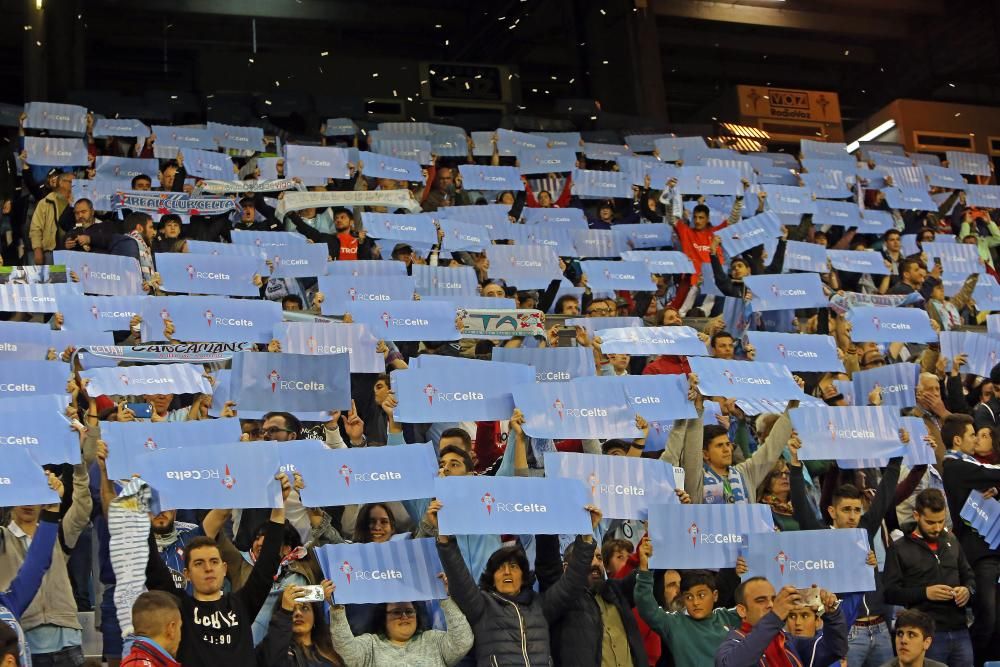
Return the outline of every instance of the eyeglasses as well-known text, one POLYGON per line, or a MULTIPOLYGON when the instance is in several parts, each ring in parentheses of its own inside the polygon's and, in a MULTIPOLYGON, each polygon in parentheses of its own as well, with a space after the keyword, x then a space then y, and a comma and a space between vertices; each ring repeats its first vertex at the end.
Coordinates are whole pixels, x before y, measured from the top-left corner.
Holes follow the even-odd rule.
POLYGON ((267 428, 259 430, 261 434, 269 436, 274 436, 279 433, 283 432, 290 433, 294 433, 295 431, 285 428, 274 426, 272 426, 267 428))
POLYGON ((389 526, 392 524, 388 518, 372 518, 367 521, 370 528, 382 526, 389 526))
POLYGON ((395 620, 406 618, 412 618, 416 616, 416 610, 412 608, 408 608, 404 609, 396 609, 387 611, 388 618, 395 620))

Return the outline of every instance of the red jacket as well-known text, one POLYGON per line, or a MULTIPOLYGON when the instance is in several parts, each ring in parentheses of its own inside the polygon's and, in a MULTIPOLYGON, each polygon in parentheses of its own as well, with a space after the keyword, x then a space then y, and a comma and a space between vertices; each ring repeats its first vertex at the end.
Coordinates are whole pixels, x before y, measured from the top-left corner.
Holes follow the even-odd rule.
POLYGON ((134 642, 130 653, 121 660, 120 667, 182 667, 181 664, 165 653, 156 646, 143 640, 142 638, 137 638, 134 642))
POLYGON ((669 374, 686 374, 690 373, 690 367, 687 360, 683 356, 671 355, 662 355, 648 364, 643 371, 642 375, 669 374))
MULTIPOLYGON (((694 273, 691 280, 692 284, 696 283, 701 270, 702 264, 710 262, 711 242, 715 232, 727 226, 728 220, 715 227, 706 227, 700 230, 696 230, 682 221, 678 221, 675 226, 676 233, 680 242, 681 248, 694 265, 694 273)), ((721 263, 724 259, 721 246, 715 251, 721 263)))

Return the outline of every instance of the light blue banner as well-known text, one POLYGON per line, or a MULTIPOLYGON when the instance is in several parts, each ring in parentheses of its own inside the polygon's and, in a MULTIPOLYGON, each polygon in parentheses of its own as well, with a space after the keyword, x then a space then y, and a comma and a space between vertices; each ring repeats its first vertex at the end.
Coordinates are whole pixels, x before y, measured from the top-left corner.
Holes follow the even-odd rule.
POLYGON ((623 239, 610 230, 572 230, 570 234, 575 250, 572 256, 581 257, 588 257, 605 258, 618 257, 628 247, 623 244, 623 239))
POLYGON ((820 171, 803 173, 798 176, 804 186, 818 199, 845 199, 851 197, 851 192, 844 178, 843 172, 834 170, 835 171, 820 171))
POLYGON ((662 422, 678 419, 691 419, 697 416, 694 406, 688 399, 688 380, 683 374, 659 374, 655 375, 632 375, 601 377, 600 382, 620 385, 625 393, 627 402, 634 412, 640 415, 649 422, 657 421, 662 422))
POLYGON ((707 356, 706 345, 702 342, 693 328, 686 326, 667 326, 651 327, 639 326, 636 327, 600 329, 595 332, 596 336, 601 338, 601 351, 606 354, 653 355, 662 355, 707 356))
MULTIPOLYGON (((203 128, 194 128, 153 125, 151 130, 156 137, 158 147, 169 147, 173 149, 190 148, 196 148, 208 150, 214 150, 217 145, 210 131, 203 128)), ((172 158, 176 157, 176 149, 173 155, 163 156, 157 155, 157 157, 165 157, 172 158)))
POLYGON ((231 418, 170 422, 135 421, 131 422, 108 421, 102 424, 101 436, 108 446, 107 471, 110 479, 128 479, 139 470, 135 460, 145 452, 196 446, 200 447, 239 442, 242 434, 239 418, 231 418))
POLYGON ((940 335, 941 355, 947 359, 950 367, 952 359, 959 354, 965 354, 967 358, 966 366, 961 370, 982 377, 989 377, 993 367, 1000 363, 1000 339, 992 336, 970 332, 942 331, 940 335))
POLYGON ((966 201, 969 206, 974 206, 992 209, 1000 209, 1000 186, 994 185, 969 185, 963 187, 966 193, 966 201))
POLYGON ((519 191, 524 190, 524 185, 517 167, 469 165, 464 164, 459 166, 459 172, 461 176, 463 188, 467 190, 492 191, 503 191, 510 190, 519 191))
POLYGON ((745 287, 752 292, 751 304, 754 312, 777 310, 790 310, 804 308, 826 307, 828 303, 818 274, 805 273, 803 274, 775 274, 756 276, 747 276, 744 280, 745 287))
POLYGON ((989 156, 983 154, 960 151, 946 151, 946 158, 950 168, 956 170, 964 175, 985 176, 990 176, 992 172, 989 156))
POLYGON ((816 202, 813 198, 810 190, 804 187, 776 185, 768 185, 765 189, 768 209, 778 213, 792 214, 799 215, 816 213, 816 202))
POLYGON ((438 473, 438 463, 433 444, 426 443, 391 447, 329 449, 325 447, 296 447, 281 453, 283 470, 300 472, 307 487, 302 492, 303 502, 311 507, 358 504, 415 499, 432 497, 434 493, 434 481, 438 473))
POLYGON ((334 261, 327 264, 327 275, 346 277, 407 276, 406 266, 403 262, 392 260, 357 260, 355 261, 334 261))
POLYGON ((536 382, 566 382, 579 377, 596 376, 596 371, 593 352, 587 347, 512 348, 495 346, 492 350, 492 359, 495 361, 522 364, 532 367, 536 382))
MULTIPOLYGON (((96 211, 112 211, 118 199, 117 193, 130 188, 131 184, 129 180, 121 179, 96 178, 91 180, 83 179, 75 179, 72 192, 74 203, 84 198, 89 199, 96 211)), ((156 175, 152 174, 155 183, 156 175)))
POLYGON ((321 322, 278 322, 274 328, 274 337, 281 343, 283 352, 298 354, 315 354, 320 355, 345 353, 349 355, 351 373, 385 373, 385 363, 383 355, 376 351, 377 339, 361 324, 337 324, 321 322))
POLYGON ((39 505, 54 504, 58 505, 61 501, 55 491, 49 488, 47 478, 40 464, 33 458, 31 450, 26 447, 5 447, 0 465, 0 479, 4 480, 0 487, 0 502, 7 507, 26 505, 39 505))
POLYGON ((256 127, 235 126, 212 122, 207 122, 207 129, 212 135, 216 143, 222 148, 235 149, 254 152, 265 150, 263 129, 256 127))
POLYGON ((992 498, 985 498, 980 491, 972 490, 960 512, 960 517, 987 542, 990 548, 994 549, 1000 545, 1000 503, 992 498))
POLYGON ((740 173, 737 169, 709 167, 683 166, 678 170, 676 191, 683 195, 739 195, 743 190, 740 173))
POLYGON ((621 254, 623 259, 629 261, 642 261, 646 263, 648 272, 655 274, 692 274, 694 270, 691 260, 681 251, 628 251, 621 254))
POLYGON ((443 571, 433 538, 422 538, 363 544, 331 544, 315 549, 316 557, 327 579, 333 581, 336 587, 336 604, 369 604, 390 602, 434 600, 448 597, 443 583, 437 576, 443 571))
POLYGON ((882 395, 882 405, 906 408, 917 406, 915 392, 920 370, 919 365, 912 363, 898 363, 853 373, 854 396, 858 399, 858 404, 867 404, 870 392, 877 387, 881 389, 882 395))
POLYGON ((442 249, 449 251, 467 251, 480 252, 491 243, 490 231, 478 225, 466 223, 446 218, 442 218, 438 221, 444 236, 442 243, 442 249))
POLYGON ((136 258, 75 251, 56 250, 53 255, 55 263, 65 265, 68 271, 74 271, 79 278, 82 291, 91 294, 114 296, 144 296, 140 266, 136 258))
POLYGON ((574 195, 583 198, 609 199, 614 198, 632 198, 632 185, 627 174, 620 172, 590 170, 574 168, 572 172, 572 191, 574 195))
POLYGON ((327 178, 344 179, 349 178, 350 174, 347 165, 349 158, 347 149, 336 147, 306 146, 289 144, 285 146, 285 175, 290 178, 297 177, 307 181, 325 184, 327 178))
POLYGON ((759 504, 668 504, 660 502, 649 504, 649 531, 653 546, 653 554, 648 565, 652 568, 671 569, 730 568, 735 566, 738 556, 746 554, 748 536, 775 531, 770 507, 759 504))
POLYGON ((121 137, 135 137, 139 139, 144 139, 150 135, 150 128, 139 120, 131 119, 98 119, 94 121, 93 132, 94 138, 121 137))
POLYGON ((9 360, 0 365, 0 400, 31 395, 61 394, 66 392, 67 383, 71 376, 69 365, 59 361, 35 360, 9 360))
MULTIPOLYGON (((16 409, 16 406, 31 405, 26 401, 50 398, 47 396, 38 395, 34 396, 0 400, 0 452, 12 447, 22 448, 41 464, 80 463, 81 459, 80 442, 76 431, 71 428, 64 414, 68 399, 65 395, 57 397, 63 401, 62 409, 31 412, 16 409)), ((4 454, 0 459, 7 459, 4 454)))
POLYGON ((259 261, 251 257, 198 255, 187 253, 162 253, 157 256, 157 268, 162 280, 162 290, 169 292, 187 294, 259 297, 260 289, 254 285, 253 278, 259 271, 259 261))
POLYGON ((446 213, 448 218, 471 224, 483 226, 492 231, 498 227, 510 224, 509 215, 510 207, 502 204, 450 206, 446 213))
MULTIPOLYGON (((95 161, 96 177, 100 178, 121 179, 129 180, 139 175, 145 175, 155 180, 159 171, 159 162, 155 159, 146 159, 105 156, 98 156, 95 161)), ((78 183, 74 183, 75 190, 78 183)))
POLYGON ((184 166, 190 176, 198 178, 229 181, 236 177, 232 160, 228 155, 210 150, 203 150, 195 148, 184 147, 180 150, 184 158, 184 166))
POLYGON ((441 297, 476 296, 479 294, 479 286, 475 271, 472 266, 446 267, 413 264, 412 269, 412 275, 415 291, 422 297, 430 296, 441 297))
POLYGON ((512 224, 500 227, 493 231, 492 235, 495 240, 511 240, 515 246, 528 246, 537 245, 549 247, 560 257, 577 256, 577 251, 573 241, 574 230, 567 226, 549 225, 534 225, 512 224))
POLYGON ((708 153, 709 149, 701 137, 666 137, 654 140, 654 146, 660 160, 667 162, 676 162, 682 159, 690 161, 708 153))
POLYGON ((530 437, 559 439, 572 438, 641 438, 641 433, 635 426, 635 410, 630 406, 623 388, 613 383, 604 382, 607 378, 596 377, 590 378, 585 377, 567 382, 530 384, 513 387, 514 404, 524 412, 525 419, 524 430, 530 437))
POLYGON ((700 392, 705 396, 723 396, 731 398, 766 398, 772 400, 791 400, 801 398, 802 393, 786 366, 778 364, 746 361, 733 361, 702 357, 692 357, 688 359, 692 372, 698 376, 700 392))
POLYGON ((578 208, 572 207, 568 208, 526 208, 521 212, 525 225, 556 225, 565 226, 573 229, 586 230, 588 226, 583 210, 578 208))
MULTIPOLYGON (((910 438, 910 445, 906 447, 906 452, 903 457, 903 463, 910 467, 918 465, 936 465, 937 461, 933 440, 928 444, 929 435, 926 424, 921 417, 905 417, 899 417, 903 428, 908 431, 910 438)), ((846 469, 883 468, 888 464, 889 457, 877 458, 850 460, 837 460, 838 467, 846 469)), ((843 393, 847 397, 848 393, 843 393)))
POLYGON ((358 132, 358 128, 354 121, 348 118, 331 118, 326 121, 324 129, 325 131, 325 136, 352 136, 358 132))
POLYGON ((387 307, 390 301, 412 301, 415 289, 414 279, 408 276, 389 277, 385 276, 359 277, 346 279, 341 276, 321 276, 318 282, 319 290, 325 297, 322 306, 322 315, 340 315, 351 311, 357 303, 377 303, 387 307))
POLYGON ((142 305, 142 342, 164 340, 163 323, 166 318, 174 323, 176 339, 186 341, 232 343, 242 342, 265 343, 270 342, 274 325, 281 321, 281 307, 277 302, 254 299, 231 299, 223 297, 173 296, 145 300, 142 305))
POLYGON ((828 269, 827 262, 827 252, 825 247, 816 244, 789 240, 786 244, 785 258, 783 266, 784 270, 795 270, 807 272, 826 273, 828 269))
POLYGON ((432 125, 429 137, 434 154, 445 157, 467 157, 469 149, 467 136, 463 128, 452 126, 432 125))
POLYGON ((857 227, 863 224, 861 210, 854 201, 837 201, 818 199, 815 203, 815 211, 813 215, 813 224, 817 226, 826 226, 857 227))
POLYGON ((89 391, 95 395, 103 394, 121 396, 152 394, 178 394, 195 393, 212 394, 212 387, 204 377, 203 367, 193 364, 155 364, 157 365, 98 368, 81 372, 80 375, 90 381, 89 391))
POLYGON ((329 258, 327 245, 323 243, 318 244, 294 245, 275 248, 267 248, 269 258, 273 264, 272 278, 299 278, 325 276, 329 258))
POLYGON ((27 163, 34 166, 59 167, 76 167, 88 165, 89 159, 86 144, 83 139, 25 136, 24 141, 24 148, 27 163))
POLYGON ((7 312, 40 313, 53 313, 58 312, 58 298, 64 295, 79 294, 78 285, 74 283, 57 283, 53 284, 0 284, 0 311, 7 312))
POLYGON ((527 175, 534 174, 542 174, 566 172, 571 172, 576 166, 576 152, 571 148, 555 148, 551 149, 528 149, 521 151, 518 155, 518 163, 520 172, 527 175))
POLYGON ((782 234, 781 229, 782 225, 781 220, 772 212, 768 211, 761 214, 756 215, 734 225, 730 225, 715 233, 720 237, 726 255, 731 256, 739 254, 765 243, 770 239, 779 238, 782 234))
POLYGON ((546 477, 578 480, 590 491, 590 502, 600 508, 604 517, 611 519, 645 519, 650 505, 656 502, 676 502, 673 466, 660 460, 633 457, 551 452, 545 454, 546 477))
POLYGON ((412 243, 427 246, 437 244, 437 231, 432 221, 433 215, 424 213, 416 214, 397 214, 366 212, 362 213, 362 220, 368 235, 375 238, 397 243, 412 243))
POLYGON ((917 308, 901 307, 860 306, 849 309, 847 316, 852 325, 852 341, 881 343, 902 342, 936 342, 939 336, 932 328, 926 311, 917 308))
MULTIPOLYGON (((373 152, 397 158, 416 161, 423 165, 430 164, 433 149, 430 141, 423 139, 411 139, 383 138, 372 136, 370 140, 370 144, 373 152)), ((376 134, 372 131, 371 135, 376 134)))
POLYGON ((902 210, 913 210, 937 212, 938 206, 931 198, 928 192, 924 189, 918 189, 902 187, 886 187, 881 189, 885 197, 886 201, 891 208, 902 210))
POLYGON ((866 564, 869 548, 867 533, 862 529, 838 529, 834 530, 805 530, 754 534, 750 537, 747 563, 749 570, 746 576, 765 576, 777 589, 789 585, 800 589, 815 586, 837 593, 875 591, 875 568, 866 564))
POLYGON ((460 339, 460 334, 456 327, 456 308, 451 301, 395 301, 388 303, 366 302, 357 302, 351 305, 350 312, 355 323, 363 324, 374 335, 380 339, 395 341, 450 341, 460 339))
POLYGON ((490 263, 488 272, 490 278, 500 278, 506 281, 508 285, 514 285, 523 290, 546 288, 552 280, 561 278, 558 257, 551 248, 543 246, 512 246, 492 245, 485 250, 490 263))
POLYGON ((629 154, 629 148, 623 145, 598 143, 592 142, 583 142, 582 151, 588 159, 602 161, 613 161, 622 156, 629 154))
POLYGON ((657 288, 644 262, 613 261, 587 260, 579 262, 582 270, 587 276, 587 284, 593 290, 618 290, 641 291, 653 291, 657 288))
POLYGON ((381 178, 405 181, 420 182, 424 181, 421 164, 412 160, 402 159, 376 153, 363 151, 359 153, 359 158, 363 164, 362 169, 362 175, 373 178, 381 178))
POLYGON ((230 399, 237 403, 238 409, 295 412, 300 411, 315 412, 348 409, 351 404, 349 359, 347 354, 313 355, 282 353, 242 353, 233 356, 230 399))
POLYGON ((57 300, 59 311, 64 317, 64 329, 68 331, 124 331, 129 329, 131 319, 136 315, 141 315, 143 302, 148 296, 101 296, 61 295, 57 300))
POLYGON ((845 162, 854 162, 856 158, 847 151, 845 143, 819 141, 807 139, 800 139, 800 151, 804 158, 818 158, 835 160, 845 162))
POLYGON ((836 343, 832 336, 782 333, 759 331, 750 331, 745 334, 756 350, 755 361, 785 365, 792 372, 845 372, 843 363, 838 357, 836 343))
MULTIPOLYGON (((793 425, 803 443, 798 456, 803 460, 811 460, 835 458, 844 460, 853 459, 890 457, 904 454, 906 446, 898 439, 901 426, 898 407, 855 406, 851 407, 809 406, 796 408, 789 413, 793 425)), ((867 401, 867 397, 855 394, 855 402, 867 401)))
POLYGON ((973 291, 973 298, 979 311, 993 312, 1000 311, 1000 285, 986 280, 989 274, 982 274, 979 281, 973 291))
POLYGON ((923 250, 927 255, 928 260, 931 264, 935 258, 940 258, 944 271, 950 273, 958 273, 968 275, 981 272, 983 269, 983 265, 976 244, 954 243, 926 242, 921 245, 923 250))
POLYGON ((279 461, 276 443, 262 442, 250 443, 240 442, 233 444, 220 444, 208 447, 165 449, 141 453, 134 460, 142 479, 149 483, 158 497, 160 507, 174 509, 241 508, 275 508, 281 506, 281 484, 274 478, 278 471, 279 461))
POLYGON ((757 180, 759 184, 769 186, 773 185, 792 186, 797 186, 799 181, 797 175, 787 168, 776 165, 771 167, 763 169, 759 171, 757 180))
POLYGON ((586 330, 589 336, 593 337, 597 331, 608 329, 644 327, 644 323, 640 318, 632 316, 625 317, 586 317, 570 318, 565 321, 566 326, 570 326, 581 327, 586 330))
POLYGON ((587 490, 580 481, 568 479, 520 477, 453 476, 436 479, 435 496, 443 504, 438 516, 441 535, 538 534, 568 534, 589 535, 592 531, 589 513, 583 507, 589 503, 587 490))
POLYGON ((24 123, 25 129, 42 129, 51 130, 53 134, 82 136, 86 130, 88 110, 84 107, 75 105, 46 102, 30 102, 24 105, 24 112, 26 116, 24 123))
POLYGON ((270 231, 260 231, 238 230, 231 230, 231 237, 233 244, 238 245, 269 246, 281 246, 297 244, 304 245, 308 244, 308 240, 303 236, 294 232, 270 231))
POLYGON ((862 219, 859 231, 863 233, 874 234, 883 234, 887 231, 895 226, 895 222, 891 212, 872 209, 867 209, 862 211, 862 219))
POLYGON ((612 227, 612 232, 619 238, 618 247, 634 250, 636 249, 670 247, 674 244, 672 240, 673 230, 669 225, 659 224, 617 224, 612 227))
POLYGON ((886 265, 886 260, 879 252, 870 250, 827 250, 827 256, 834 269, 859 273, 865 273, 873 275, 889 275, 891 271, 886 265))
POLYGON ((421 368, 396 371, 392 374, 392 384, 399 403, 395 411, 397 421, 408 423, 445 422, 472 420, 481 421, 510 418, 514 406, 511 390, 516 385, 535 382, 535 374, 531 367, 521 364, 492 361, 465 360, 468 372, 456 373, 454 369, 421 368))

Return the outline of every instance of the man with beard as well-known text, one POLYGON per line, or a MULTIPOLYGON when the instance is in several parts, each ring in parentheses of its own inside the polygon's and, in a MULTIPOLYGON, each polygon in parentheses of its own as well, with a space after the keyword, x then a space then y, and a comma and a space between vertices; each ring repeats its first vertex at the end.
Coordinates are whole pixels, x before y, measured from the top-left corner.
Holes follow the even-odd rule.
MULTIPOLYGON (((648 660, 643 639, 632 610, 634 603, 632 595, 635 584, 635 575, 620 579, 607 579, 601 551, 596 549, 592 559, 589 580, 589 595, 576 596, 565 614, 550 626, 552 654, 555 663, 583 667, 646 667, 648 660)), ((537 535, 536 540, 537 547, 536 570, 541 591, 555 584, 572 558, 574 545, 568 547, 560 564, 559 557, 559 537, 552 535, 537 535)))
POLYGON ((188 542, 195 538, 204 534, 200 526, 189 523, 176 521, 176 510, 166 510, 154 515, 150 515, 152 533, 156 541, 157 549, 163 561, 169 569, 177 588, 183 590, 188 587, 183 576, 184 565, 183 556, 184 550, 188 542))

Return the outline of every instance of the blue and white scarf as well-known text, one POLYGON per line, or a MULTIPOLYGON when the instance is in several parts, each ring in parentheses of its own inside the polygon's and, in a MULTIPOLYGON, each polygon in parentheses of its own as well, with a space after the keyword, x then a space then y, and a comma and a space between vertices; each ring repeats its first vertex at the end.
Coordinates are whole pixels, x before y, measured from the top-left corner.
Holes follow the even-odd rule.
POLYGON ((704 464, 703 497, 706 504, 737 503, 748 503, 749 499, 746 489, 745 481, 742 474, 734 467, 730 466, 727 478, 723 478, 713 471, 708 464, 704 464))

